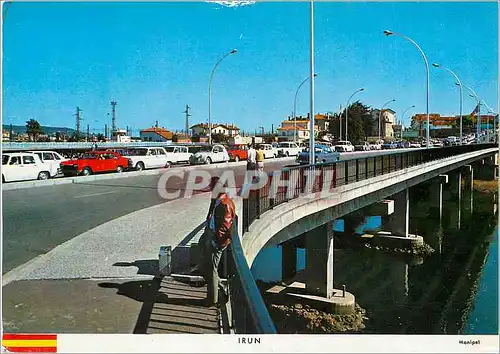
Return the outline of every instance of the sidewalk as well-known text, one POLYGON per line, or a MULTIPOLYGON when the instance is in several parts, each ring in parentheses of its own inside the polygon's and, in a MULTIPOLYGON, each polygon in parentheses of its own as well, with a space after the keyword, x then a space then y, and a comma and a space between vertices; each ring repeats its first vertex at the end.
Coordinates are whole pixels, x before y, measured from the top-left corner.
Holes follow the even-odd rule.
MULTIPOLYGON (((203 193, 188 199, 180 199, 141 210, 116 219, 86 232, 21 266, 5 274, 2 281, 4 330, 8 332, 101 333, 164 333, 172 332, 214 333, 214 309, 204 309, 197 304, 199 298, 204 297, 205 288, 195 288, 190 295, 185 286, 166 278, 159 284, 157 279, 153 279, 157 272, 159 247, 163 245, 177 246, 182 242, 196 242, 204 229, 199 227, 204 222, 210 202, 210 193, 203 193), (187 322, 180 312, 186 306, 194 306, 196 315, 187 322), (183 318, 183 324, 173 323, 171 318, 183 318), (157 316, 171 316, 170 321, 161 321, 157 316), (150 321, 160 321, 161 326, 152 326, 150 321), (165 301, 181 295, 181 299, 165 301), (198 228, 198 233, 189 233, 198 228)), ((242 203, 236 200, 238 211, 242 203)))

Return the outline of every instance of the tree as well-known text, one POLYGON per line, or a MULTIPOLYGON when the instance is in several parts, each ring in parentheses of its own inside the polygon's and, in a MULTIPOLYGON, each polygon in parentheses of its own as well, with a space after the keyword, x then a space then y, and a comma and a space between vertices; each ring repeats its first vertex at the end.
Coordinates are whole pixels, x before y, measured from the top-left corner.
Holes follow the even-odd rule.
POLYGON ((55 133, 56 142, 60 142, 62 140, 62 136, 61 131, 60 133, 59 131, 55 133))
POLYGON ((78 142, 84 140, 82 134, 77 132, 74 132, 70 138, 67 140, 70 142, 78 142))
POLYGON ((97 137, 97 141, 101 142, 105 142, 105 138, 103 134, 102 133, 98 133, 96 139, 97 137))
POLYGON ((177 134, 173 134, 172 137, 172 139, 171 139, 173 143, 174 143, 178 142, 179 138, 179 135, 177 134))
POLYGON ((218 143, 223 144, 227 143, 229 137, 221 133, 215 133, 217 134, 212 134, 212 142, 214 143, 218 143))
POLYGON ((275 134, 265 134, 263 137, 264 141, 269 144, 274 142, 276 141, 276 137, 275 134))
MULTIPOLYGON (((365 141, 372 130, 374 122, 370 112, 370 107, 365 105, 358 101, 350 104, 348 111, 348 140, 354 144, 358 144, 365 141)), ((330 118, 328 133, 332 134, 336 140, 339 140, 340 122, 342 123, 343 140, 345 137, 345 109, 339 113, 334 113, 332 118, 330 118)))
POLYGON ((39 135, 43 134, 43 131, 38 121, 34 119, 30 119, 30 120, 26 122, 26 131, 28 135, 30 141, 34 141, 36 142, 39 135))

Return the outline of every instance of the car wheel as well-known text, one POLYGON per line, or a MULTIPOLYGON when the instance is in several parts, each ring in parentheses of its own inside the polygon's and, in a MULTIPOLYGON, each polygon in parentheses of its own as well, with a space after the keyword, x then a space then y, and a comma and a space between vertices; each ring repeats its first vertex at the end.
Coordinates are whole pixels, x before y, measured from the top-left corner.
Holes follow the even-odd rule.
POLYGON ((118 173, 122 173, 123 171, 123 167, 121 166, 117 166, 116 172, 118 173))
POLYGON ((171 167, 173 163, 171 161, 167 161, 166 165, 165 163, 165 168, 170 168, 171 167))
POLYGON ((211 164, 212 162, 211 158, 209 157, 207 157, 206 162, 206 164, 211 164))
POLYGON ((234 158, 235 162, 239 162, 240 160, 239 156, 235 156, 235 160, 234 158))
POLYGON ((143 162, 138 162, 135 167, 136 172, 137 171, 141 171, 144 170, 145 167, 143 162))
POLYGON ((46 180, 50 178, 50 176, 49 172, 43 171, 41 172, 40 172, 38 176, 38 180, 46 180))
POLYGON ((82 170, 82 175, 84 176, 88 176, 92 174, 92 170, 90 168, 86 167, 82 170))

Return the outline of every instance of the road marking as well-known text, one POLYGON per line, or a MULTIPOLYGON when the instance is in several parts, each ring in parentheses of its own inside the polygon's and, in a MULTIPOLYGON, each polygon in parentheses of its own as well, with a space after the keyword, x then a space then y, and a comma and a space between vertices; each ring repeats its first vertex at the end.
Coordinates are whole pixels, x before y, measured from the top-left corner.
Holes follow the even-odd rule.
POLYGON ((110 194, 115 193, 115 191, 110 191, 106 192, 98 193, 83 195, 73 197, 76 199, 77 198, 82 198, 94 196, 110 194))

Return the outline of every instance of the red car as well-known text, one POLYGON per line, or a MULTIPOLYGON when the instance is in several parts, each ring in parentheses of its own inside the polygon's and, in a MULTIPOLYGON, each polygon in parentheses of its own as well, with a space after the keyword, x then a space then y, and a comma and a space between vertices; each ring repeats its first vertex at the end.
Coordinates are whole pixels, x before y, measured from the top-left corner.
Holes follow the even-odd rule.
POLYGON ((79 158, 66 161, 63 161, 60 165, 62 172, 65 176, 72 176, 81 175, 85 176, 101 172, 113 172, 111 171, 121 172, 128 167, 128 159, 113 151, 94 151, 85 153, 79 158))
POLYGON ((237 162, 241 160, 247 160, 248 156, 248 149, 247 145, 243 144, 239 145, 232 145, 227 147, 227 151, 230 159, 230 161, 235 161, 237 162))

